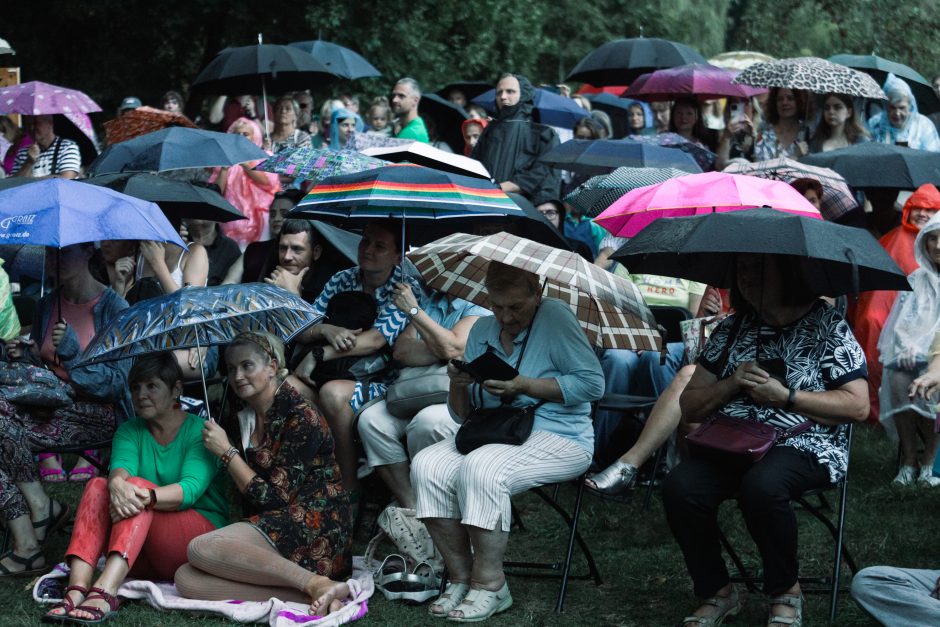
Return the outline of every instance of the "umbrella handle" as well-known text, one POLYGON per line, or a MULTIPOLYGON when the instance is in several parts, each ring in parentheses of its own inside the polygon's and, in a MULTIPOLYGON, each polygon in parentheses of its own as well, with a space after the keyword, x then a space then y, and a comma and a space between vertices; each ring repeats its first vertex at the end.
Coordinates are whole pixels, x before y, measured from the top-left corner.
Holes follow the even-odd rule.
POLYGON ((207 416, 209 421, 215 422, 211 415, 211 410, 208 395, 202 354, 199 339, 199 327, 197 324, 194 329, 195 330, 197 354, 202 385, 206 407, 207 416))

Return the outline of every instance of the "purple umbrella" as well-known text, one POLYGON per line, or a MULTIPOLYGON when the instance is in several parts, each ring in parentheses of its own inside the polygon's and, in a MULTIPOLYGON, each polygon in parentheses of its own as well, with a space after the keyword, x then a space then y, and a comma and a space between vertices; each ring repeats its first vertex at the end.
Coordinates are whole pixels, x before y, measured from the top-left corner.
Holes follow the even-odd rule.
POLYGON ((681 97, 694 97, 701 101, 730 97, 746 98, 766 92, 766 89, 737 84, 731 82, 739 73, 708 64, 695 63, 655 71, 638 77, 622 95, 626 97, 635 98, 651 101, 660 100, 671 100, 681 97))
POLYGON ((31 81, 23 84, 0 88, 0 113, 17 113, 27 115, 59 114, 70 113, 88 113, 101 111, 100 107, 90 98, 82 92, 37 81, 31 81))

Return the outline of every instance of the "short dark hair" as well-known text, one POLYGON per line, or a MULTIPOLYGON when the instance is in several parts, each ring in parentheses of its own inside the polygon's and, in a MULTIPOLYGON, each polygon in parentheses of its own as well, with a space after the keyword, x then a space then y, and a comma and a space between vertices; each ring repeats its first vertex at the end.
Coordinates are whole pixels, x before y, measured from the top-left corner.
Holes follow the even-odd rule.
POLYGON ((302 233, 307 233, 310 245, 313 246, 319 243, 316 231, 311 220, 295 218, 285 219, 278 236, 302 233))
POLYGON ((393 218, 382 218, 370 220, 365 226, 374 226, 391 234, 393 238, 396 252, 403 252, 402 225, 401 220, 393 218))
POLYGON ((811 189, 815 191, 818 198, 822 199, 823 193, 823 186, 817 179, 808 177, 801 177, 790 182, 790 185, 800 193, 805 195, 806 190, 811 189))
POLYGON ((130 386, 155 378, 160 380, 172 389, 175 384, 183 381, 183 372, 176 358, 172 352, 167 351, 144 355, 137 358, 128 374, 128 382, 130 386))
POLYGON ((300 190, 294 189, 288 189, 276 193, 272 201, 272 205, 275 200, 286 199, 295 205, 303 198, 304 194, 300 190))

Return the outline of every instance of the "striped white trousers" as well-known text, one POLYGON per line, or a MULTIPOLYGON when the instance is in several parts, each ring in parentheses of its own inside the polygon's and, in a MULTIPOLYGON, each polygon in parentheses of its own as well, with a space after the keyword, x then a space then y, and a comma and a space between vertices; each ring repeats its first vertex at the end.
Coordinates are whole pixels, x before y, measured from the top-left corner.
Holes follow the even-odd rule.
POLYGON ((456 450, 454 437, 447 439, 422 450, 412 461, 411 479, 417 496, 417 517, 459 519, 465 524, 493 531, 499 523, 503 532, 508 532, 512 521, 510 497, 534 487, 568 480, 578 476, 587 470, 591 460, 591 454, 572 440, 543 431, 534 431, 523 445, 489 444, 464 456, 456 450))

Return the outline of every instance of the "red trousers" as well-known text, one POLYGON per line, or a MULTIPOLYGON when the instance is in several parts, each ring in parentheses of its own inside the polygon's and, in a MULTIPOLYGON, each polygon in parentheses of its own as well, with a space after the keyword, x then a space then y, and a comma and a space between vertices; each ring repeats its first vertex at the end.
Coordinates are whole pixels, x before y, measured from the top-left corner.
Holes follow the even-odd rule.
MULTIPOLYGON (((145 510, 134 516, 112 524, 109 512, 110 496, 106 478, 98 477, 88 481, 77 511, 73 532, 66 557, 75 557, 95 567, 100 556, 117 552, 126 559, 130 567, 129 576, 137 578, 162 581, 172 581, 176 570, 187 561, 187 546, 192 539, 216 529, 209 521, 195 510, 167 511, 145 510)), ((134 485, 147 489, 159 487, 144 479, 132 477, 127 480, 134 485)))

